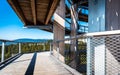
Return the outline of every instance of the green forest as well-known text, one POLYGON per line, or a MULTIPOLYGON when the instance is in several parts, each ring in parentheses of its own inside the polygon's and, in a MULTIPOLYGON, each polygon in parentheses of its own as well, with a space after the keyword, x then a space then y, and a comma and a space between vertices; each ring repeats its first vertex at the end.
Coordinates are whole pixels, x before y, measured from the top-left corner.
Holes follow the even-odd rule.
MULTIPOLYGON (((21 51, 22 55, 24 53, 26 53, 38 52, 49 51, 50 50, 50 46, 49 41, 45 43, 21 43, 21 51)), ((19 45, 17 44, 9 44, 11 45, 6 45, 5 48, 5 59, 9 58, 9 57, 13 56, 18 53, 19 47, 19 45)), ((1 45, 0 47, 0 61, 1 59, 1 45)))

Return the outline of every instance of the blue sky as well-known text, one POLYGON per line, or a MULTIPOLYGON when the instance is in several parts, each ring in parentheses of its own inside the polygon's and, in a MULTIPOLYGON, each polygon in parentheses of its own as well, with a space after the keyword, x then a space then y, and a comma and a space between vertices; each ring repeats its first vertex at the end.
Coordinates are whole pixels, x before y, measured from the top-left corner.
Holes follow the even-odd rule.
POLYGON ((48 32, 43 31, 38 29, 29 29, 23 28, 24 26, 20 19, 18 17, 7 2, 7 0, 0 0, 0 39, 5 39, 10 40, 22 38, 26 38, 39 39, 51 39, 53 38, 53 34, 48 32))

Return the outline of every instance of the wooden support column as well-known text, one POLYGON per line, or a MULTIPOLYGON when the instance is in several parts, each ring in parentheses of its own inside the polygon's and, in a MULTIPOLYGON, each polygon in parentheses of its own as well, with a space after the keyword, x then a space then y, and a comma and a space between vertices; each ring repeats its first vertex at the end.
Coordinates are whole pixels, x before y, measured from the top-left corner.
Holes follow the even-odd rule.
MULTIPOLYGON (((76 37, 77 35, 77 28, 78 28, 77 24, 78 14, 76 10, 77 6, 76 5, 74 6, 72 5, 70 9, 71 11, 71 32, 70 37, 76 37)), ((71 50, 70 59, 72 60, 69 65, 73 68, 77 69, 76 68, 76 64, 77 66, 76 61, 76 55, 78 43, 78 40, 76 39, 75 39, 71 40, 70 52, 71 50)))
MULTIPOLYGON (((65 36, 65 19, 64 21, 65 17, 65 0, 61 0, 59 6, 58 6, 54 15, 54 24, 53 27, 54 25, 53 29, 54 37, 54 42, 58 40, 63 40, 65 36)), ((64 61, 64 55, 63 57, 64 53, 64 42, 60 42, 59 45, 59 49, 60 55, 59 53, 59 58, 63 63, 64 61)), ((57 57, 57 43, 54 43, 53 46, 53 55, 57 57)))

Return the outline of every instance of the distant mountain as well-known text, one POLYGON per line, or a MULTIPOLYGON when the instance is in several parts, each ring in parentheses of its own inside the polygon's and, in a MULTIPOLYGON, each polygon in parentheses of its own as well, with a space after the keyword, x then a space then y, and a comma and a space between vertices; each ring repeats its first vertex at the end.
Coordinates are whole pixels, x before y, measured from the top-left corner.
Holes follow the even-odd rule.
MULTIPOLYGON (((44 43, 50 41, 50 39, 31 39, 24 38, 20 39, 12 40, 14 42, 7 42, 4 44, 8 45, 13 44, 17 44, 18 42, 23 43, 44 43)), ((2 41, 0 41, 0 47, 2 45, 2 41)))

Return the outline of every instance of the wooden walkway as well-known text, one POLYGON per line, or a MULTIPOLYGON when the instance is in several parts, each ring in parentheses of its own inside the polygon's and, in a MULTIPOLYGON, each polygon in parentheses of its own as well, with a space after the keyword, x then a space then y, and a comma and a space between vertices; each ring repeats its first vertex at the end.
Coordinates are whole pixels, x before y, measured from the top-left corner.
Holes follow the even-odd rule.
POLYGON ((57 61, 55 60, 54 59, 52 56, 50 56, 49 52, 42 52, 40 53, 34 53, 24 54, 20 57, 7 66, 1 70, 0 71, 0 75, 75 75, 73 74, 57 61))

